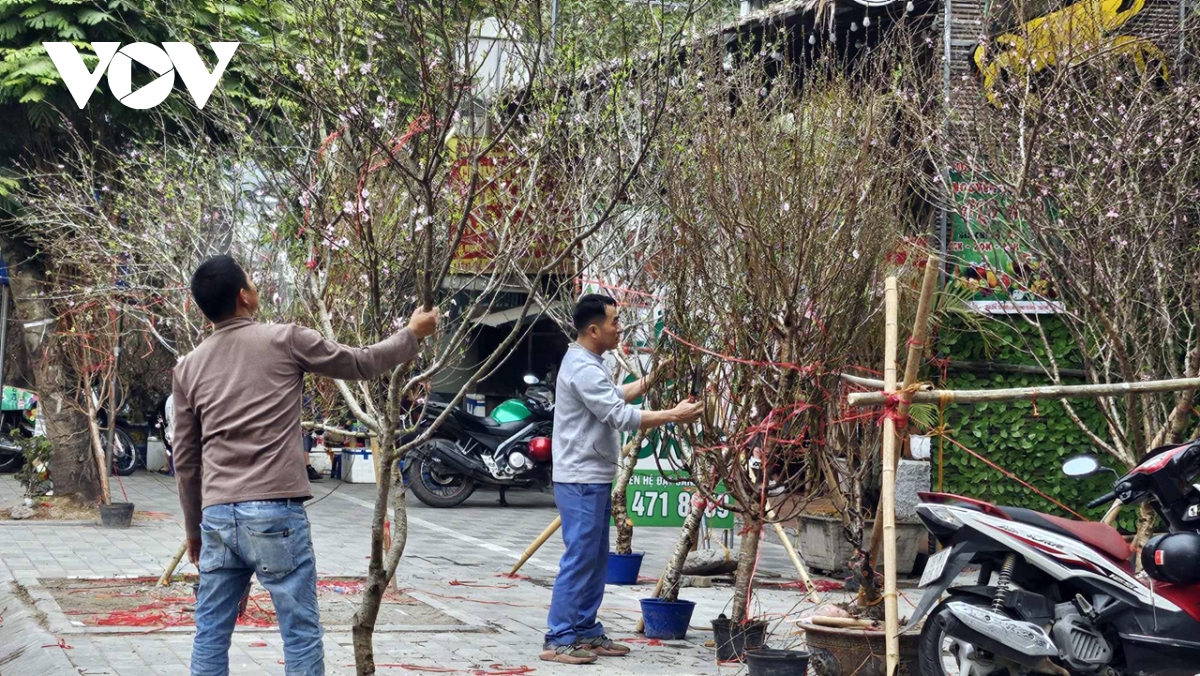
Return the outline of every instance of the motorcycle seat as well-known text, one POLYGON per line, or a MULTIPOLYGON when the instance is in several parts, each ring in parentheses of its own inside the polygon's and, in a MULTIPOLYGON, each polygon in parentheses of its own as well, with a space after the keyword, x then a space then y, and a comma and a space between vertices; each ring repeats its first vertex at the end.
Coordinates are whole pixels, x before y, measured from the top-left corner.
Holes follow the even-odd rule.
POLYGON ((1027 509, 1011 507, 1003 507, 1004 511, 1012 520, 1054 532, 1080 541, 1098 550, 1115 561, 1128 564, 1134 552, 1130 546, 1115 528, 1101 522, 1092 522, 1076 521, 1027 509))

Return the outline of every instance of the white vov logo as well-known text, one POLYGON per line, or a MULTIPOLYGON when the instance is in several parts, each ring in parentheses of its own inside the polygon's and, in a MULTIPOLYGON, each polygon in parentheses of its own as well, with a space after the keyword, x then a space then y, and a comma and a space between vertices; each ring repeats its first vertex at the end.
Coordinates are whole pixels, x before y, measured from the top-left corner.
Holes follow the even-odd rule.
POLYGON ((149 109, 162 103, 173 90, 176 70, 198 107, 203 108, 240 43, 236 42, 215 42, 209 44, 219 60, 211 73, 205 67, 193 45, 179 42, 164 42, 162 46, 141 42, 121 46, 120 42, 96 42, 91 44, 99 60, 95 71, 89 71, 75 46, 67 42, 46 42, 42 43, 79 108, 84 108, 103 75, 107 72, 109 89, 125 106, 136 109, 149 109), (155 80, 133 92, 131 75, 133 60, 160 75, 155 80))

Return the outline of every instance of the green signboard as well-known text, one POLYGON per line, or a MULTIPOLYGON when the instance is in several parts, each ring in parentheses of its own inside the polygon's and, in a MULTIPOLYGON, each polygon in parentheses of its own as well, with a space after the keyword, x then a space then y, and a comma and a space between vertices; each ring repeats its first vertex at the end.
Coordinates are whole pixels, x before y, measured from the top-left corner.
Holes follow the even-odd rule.
MULTIPOLYGON (((626 497, 628 515, 636 527, 681 527, 693 507, 695 488, 691 483, 669 481, 666 476, 677 477, 678 473, 663 469, 663 473, 657 470, 635 470, 628 486, 626 497)), ((729 529, 734 528, 734 516, 729 510, 718 505, 711 504, 706 507, 706 519, 710 528, 729 529)), ((718 486, 718 497, 727 505, 731 497, 723 491, 723 486, 718 486)))
POLYGON ((12 411, 28 409, 36 398, 33 392, 26 390, 9 386, 4 386, 2 398, 0 398, 0 409, 12 411))
POLYGON ((1051 313, 1059 310, 1049 276, 1038 261, 1022 248, 1020 239, 1027 234, 1026 227, 1007 198, 1005 188, 984 175, 970 174, 963 166, 950 171, 951 189, 956 208, 949 214, 950 230, 947 246, 950 259, 952 283, 972 292, 968 301, 978 310, 992 314, 1051 313))

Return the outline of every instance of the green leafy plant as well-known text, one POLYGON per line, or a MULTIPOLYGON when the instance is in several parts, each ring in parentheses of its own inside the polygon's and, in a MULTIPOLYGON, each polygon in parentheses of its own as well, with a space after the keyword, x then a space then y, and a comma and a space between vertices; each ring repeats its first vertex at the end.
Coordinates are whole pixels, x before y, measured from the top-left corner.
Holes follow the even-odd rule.
POLYGON ((36 497, 48 494, 52 489, 52 482, 50 478, 50 463, 53 447, 45 436, 35 436, 17 440, 23 450, 24 464, 21 470, 14 475, 24 488, 26 497, 36 497))

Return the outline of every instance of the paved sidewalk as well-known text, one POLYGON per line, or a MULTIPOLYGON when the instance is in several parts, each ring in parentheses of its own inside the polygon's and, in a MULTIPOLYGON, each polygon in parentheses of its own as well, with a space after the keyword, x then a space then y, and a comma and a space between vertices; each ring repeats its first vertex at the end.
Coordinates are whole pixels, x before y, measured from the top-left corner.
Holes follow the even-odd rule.
MULTIPOLYGON (((551 494, 510 492, 508 509, 497 505, 497 494, 484 492, 454 510, 432 510, 409 497, 409 542, 397 575, 399 587, 465 624, 456 630, 415 627, 375 635, 375 653, 380 673, 404 673, 419 665, 460 670, 531 667, 538 676, 577 673, 580 669, 538 661, 547 608, 562 546, 556 535, 521 571, 529 580, 499 580, 556 514, 551 494)), ((181 515, 172 478, 141 472, 113 484, 114 497, 126 493, 138 510, 170 514, 170 519, 138 522, 128 530, 42 524, 0 525, 0 676, 78 674, 120 676, 187 675, 192 635, 187 629, 116 634, 73 628, 39 586, 39 579, 71 577, 159 576, 182 539, 181 515), (15 595, 25 589, 38 601, 37 611, 15 595), (36 618, 42 628, 29 629, 36 618)), ((373 487, 327 480, 314 484, 315 499, 308 506, 319 570, 321 576, 358 576, 366 572, 373 487)), ((710 637, 709 620, 728 610, 731 588, 684 589, 683 597, 698 603, 689 640, 658 646, 637 645, 633 656, 586 669, 587 673, 680 674, 736 673, 736 667, 717 667, 713 650, 702 645, 710 637)), ((231 652, 231 671, 238 676, 283 674, 281 641, 277 632, 238 629, 231 652)), ((771 645, 794 643, 792 619, 811 606, 794 590, 760 590, 755 597, 757 613, 774 619, 771 645)), ((650 596, 653 587, 609 587, 600 616, 614 638, 630 637, 640 615, 638 599, 650 596)), ((674 529, 642 529, 635 533, 635 549, 647 552, 641 574, 656 577, 664 566, 677 534, 674 529)), ((353 674, 352 645, 347 631, 326 632, 327 674, 353 674)), ((794 580, 795 572, 779 544, 765 544, 759 568, 762 579, 794 580)), ((21 495, 16 481, 4 474, 0 479, 0 506, 15 503, 21 495)), ((195 573, 194 567, 184 563, 179 572, 195 573)))

